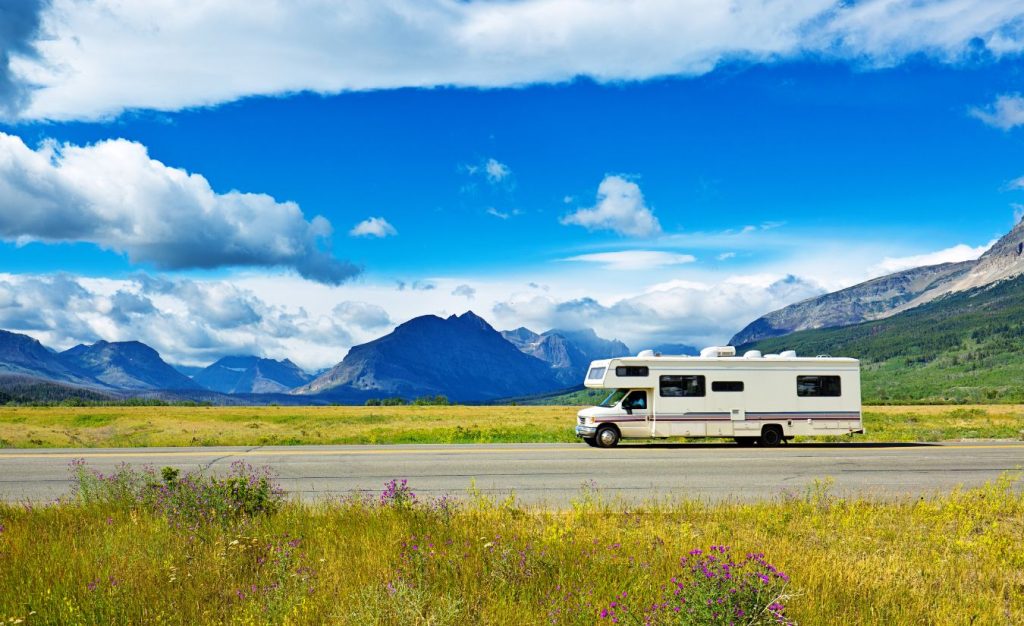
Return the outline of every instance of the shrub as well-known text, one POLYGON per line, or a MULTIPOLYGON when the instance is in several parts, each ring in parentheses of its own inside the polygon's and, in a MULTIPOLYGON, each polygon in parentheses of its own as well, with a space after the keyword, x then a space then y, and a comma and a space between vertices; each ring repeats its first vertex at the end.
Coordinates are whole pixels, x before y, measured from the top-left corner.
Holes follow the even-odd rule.
POLYGON ((743 560, 734 561, 727 546, 711 546, 707 552, 697 549, 680 559, 683 572, 672 578, 669 584, 663 586, 661 596, 655 599, 637 599, 624 592, 601 611, 600 618, 615 623, 632 623, 648 625, 665 625, 744 624, 748 625, 787 624, 784 604, 789 577, 764 560, 764 554, 747 553, 743 560))
POLYGON ((256 469, 241 460, 231 464, 228 475, 222 478, 193 471, 182 476, 179 470, 164 466, 159 475, 151 466, 139 470, 122 463, 109 476, 86 467, 83 459, 75 459, 69 466, 74 480, 73 496, 80 502, 87 504, 100 503, 123 507, 141 508, 165 515, 172 523, 190 526, 214 522, 225 523, 274 512, 283 500, 283 490, 275 485, 268 469, 256 469))
POLYGON ((417 501, 416 496, 407 483, 407 479, 392 479, 385 484, 385 489, 380 495, 379 501, 381 506, 385 507, 400 508, 409 508, 415 505, 417 501))

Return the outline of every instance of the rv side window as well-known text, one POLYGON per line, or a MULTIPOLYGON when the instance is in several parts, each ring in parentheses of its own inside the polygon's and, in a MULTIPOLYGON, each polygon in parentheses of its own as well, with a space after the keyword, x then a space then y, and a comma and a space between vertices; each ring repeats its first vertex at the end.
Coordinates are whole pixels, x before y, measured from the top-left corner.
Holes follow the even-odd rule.
POLYGON ((839 376, 797 376, 797 395, 801 397, 836 397, 841 396, 841 380, 839 376))
POLYGON ((683 375, 665 375, 660 377, 660 395, 663 397, 701 397, 705 396, 705 376, 683 375))
POLYGON ((603 378, 605 373, 606 369, 605 367, 595 367, 590 369, 587 378, 592 380, 597 379, 603 378))
POLYGON ((617 377, 645 377, 649 375, 649 370, 647 366, 617 366, 615 372, 617 377))
POLYGON ((744 392, 744 381, 712 381, 712 392, 744 392))

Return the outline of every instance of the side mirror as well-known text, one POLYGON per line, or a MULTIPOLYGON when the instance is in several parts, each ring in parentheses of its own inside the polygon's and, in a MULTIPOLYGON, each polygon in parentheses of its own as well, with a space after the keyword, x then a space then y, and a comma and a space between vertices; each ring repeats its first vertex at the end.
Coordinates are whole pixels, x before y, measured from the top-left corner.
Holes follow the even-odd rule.
POLYGON ((633 411, 632 406, 626 406, 624 407, 627 414, 628 415, 632 415, 633 411))

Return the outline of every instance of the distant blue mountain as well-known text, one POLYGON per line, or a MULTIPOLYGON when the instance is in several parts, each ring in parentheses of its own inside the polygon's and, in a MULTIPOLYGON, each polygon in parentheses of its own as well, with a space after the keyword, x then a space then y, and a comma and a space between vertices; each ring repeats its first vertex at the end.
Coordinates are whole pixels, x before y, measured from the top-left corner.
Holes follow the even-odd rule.
POLYGON ((107 387, 122 390, 183 390, 200 389, 199 385, 166 363, 154 349, 138 341, 120 342, 99 341, 91 345, 79 345, 57 355, 58 359, 71 370, 88 377, 107 387))
POLYGON ((337 366, 295 392, 299 394, 335 394, 354 397, 415 397, 425 395, 444 395, 454 401, 480 401, 552 391, 564 387, 546 362, 520 351, 480 317, 469 311, 460 316, 442 318, 431 315, 418 317, 398 326, 392 333, 363 345, 353 347, 337 366))
POLYGON ((591 361, 628 355, 631 350, 619 340, 608 340, 601 338, 591 329, 570 330, 554 329, 538 334, 524 327, 509 331, 502 331, 502 336, 524 353, 540 359, 548 363, 552 373, 564 388, 581 384, 591 361))
POLYGON ((26 335, 0 330, 0 373, 4 373, 84 386, 100 386, 100 384, 90 376, 77 371, 64 362, 58 355, 33 338, 26 335))
POLYGON ((272 393, 284 393, 309 382, 313 378, 287 359, 281 361, 253 356, 230 356, 221 359, 196 374, 192 379, 206 389, 231 394, 272 393))

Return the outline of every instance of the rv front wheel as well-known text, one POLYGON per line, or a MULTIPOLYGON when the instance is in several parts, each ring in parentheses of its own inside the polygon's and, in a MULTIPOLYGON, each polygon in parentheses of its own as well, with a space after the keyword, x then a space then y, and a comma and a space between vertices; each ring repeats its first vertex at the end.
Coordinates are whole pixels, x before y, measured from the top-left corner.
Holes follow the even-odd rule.
POLYGON ((763 428, 759 443, 766 446, 777 446, 784 440, 783 432, 780 426, 776 425, 768 425, 763 428))
POLYGON ((597 431, 596 438, 596 446, 602 448, 612 448, 618 444, 620 437, 619 433, 616 428, 610 426, 606 426, 597 431))

